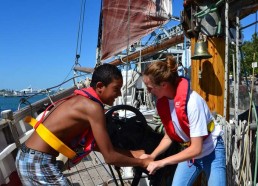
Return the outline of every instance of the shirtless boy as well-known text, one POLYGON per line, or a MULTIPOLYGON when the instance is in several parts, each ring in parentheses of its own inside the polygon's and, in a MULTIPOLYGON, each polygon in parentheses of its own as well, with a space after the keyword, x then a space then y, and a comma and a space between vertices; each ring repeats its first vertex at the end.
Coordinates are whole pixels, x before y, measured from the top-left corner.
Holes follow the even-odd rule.
MULTIPOLYGON (((76 156, 75 159, 79 156, 83 157, 89 153, 93 148, 97 147, 102 154, 106 163, 118 166, 138 166, 146 168, 150 160, 142 160, 131 156, 127 156, 117 151, 112 145, 107 132, 103 104, 112 105, 115 99, 122 94, 120 90, 123 84, 122 76, 120 71, 116 66, 109 64, 103 64, 95 69, 90 86, 91 87, 81 90, 77 90, 74 92, 74 96, 60 103, 51 110, 49 114, 45 117, 42 123, 53 134, 71 149, 78 149, 79 145, 84 145, 83 153, 76 156)), ((28 140, 23 144, 18 152, 16 159, 16 165, 18 173, 23 185, 49 185, 53 184, 58 185, 70 185, 68 180, 63 174, 59 167, 58 169, 56 158, 59 153, 40 137, 38 133, 34 131, 28 140)))

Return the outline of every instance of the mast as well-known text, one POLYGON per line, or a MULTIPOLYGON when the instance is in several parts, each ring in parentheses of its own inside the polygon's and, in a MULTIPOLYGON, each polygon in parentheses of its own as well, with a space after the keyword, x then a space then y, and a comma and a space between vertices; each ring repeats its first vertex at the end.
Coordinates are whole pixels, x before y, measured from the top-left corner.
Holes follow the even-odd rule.
MULTIPOLYGON (((229 75, 228 67, 229 55, 229 28, 232 28, 236 30, 236 38, 233 38, 236 46, 236 54, 238 58, 239 42, 239 20, 258 10, 258 0, 239 0, 225 1, 221 0, 215 1, 210 0, 206 1, 200 0, 184 0, 184 9, 182 15, 182 24, 186 35, 191 41, 191 54, 192 58, 191 69, 191 83, 192 89, 199 93, 206 101, 211 111, 213 111, 222 116, 229 122, 229 85, 228 81, 229 75)), ((250 176, 255 175, 255 185, 256 183, 256 174, 251 173, 251 166, 249 153, 252 151, 244 151, 242 152, 248 154, 248 158, 242 159, 239 149, 248 149, 250 144, 240 145, 235 145, 240 142, 235 139, 235 144, 232 144, 232 131, 238 129, 237 127, 233 128, 230 123, 228 126, 224 126, 226 130, 225 138, 227 162, 226 168, 227 170, 227 179, 228 185, 236 184, 237 183, 241 185, 240 173, 243 177, 249 177, 243 183, 247 183, 250 176), (242 165, 238 164, 241 169, 235 168, 237 165, 237 161, 230 163, 229 160, 240 159, 242 165), (232 176, 231 170, 235 171, 234 176, 232 176), (250 166, 246 171, 245 166, 250 166), (232 180, 237 177, 239 179, 232 180), (229 133, 227 133, 228 129, 229 126, 229 133), (234 148, 233 152, 230 151, 234 148)), ((202 173, 194 185, 201 185, 203 176, 202 173)), ((238 104, 238 100, 235 100, 235 109, 237 112, 238 104)), ((235 77, 234 82, 236 86, 239 80, 235 77)), ((235 112, 236 126, 238 126, 238 120, 235 112)), ((239 62, 237 68, 237 73, 239 73, 239 62)), ((235 89, 237 95, 239 89, 235 89)), ((257 170, 257 158, 255 170, 257 170)), ((240 137, 246 140, 246 137, 240 137)))
POLYGON ((203 3, 194 4, 194 1, 186 1, 184 5, 183 18, 183 23, 186 35, 191 41, 191 54, 192 58, 191 67, 191 83, 192 89, 199 93, 206 101, 211 111, 217 112, 218 114, 223 115, 224 101, 224 89, 225 85, 224 81, 225 77, 224 75, 225 67, 225 40, 223 36, 221 26, 222 22, 219 13, 220 4, 215 5, 210 1, 206 1, 203 3), (216 24, 209 22, 206 16, 212 17, 216 24), (209 9, 212 5, 216 10, 212 12, 209 9), (201 48, 202 50, 198 49, 201 48))

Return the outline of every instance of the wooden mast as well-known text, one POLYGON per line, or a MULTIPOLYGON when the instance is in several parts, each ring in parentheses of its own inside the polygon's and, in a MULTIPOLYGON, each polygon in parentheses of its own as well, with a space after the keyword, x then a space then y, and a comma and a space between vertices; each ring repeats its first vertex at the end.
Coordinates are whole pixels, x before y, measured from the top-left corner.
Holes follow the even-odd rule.
MULTIPOLYGON (((209 59, 204 59, 192 60, 191 67, 192 72, 191 73, 191 81, 192 89, 199 93, 206 101, 211 111, 214 111, 223 116, 224 104, 224 86, 225 88, 224 79, 225 79, 224 75, 225 63, 224 64, 225 58, 225 38, 220 37, 207 38, 208 46, 208 51, 213 57, 209 59)), ((191 38, 191 48, 193 49, 195 48, 196 40, 195 38, 191 38)), ((194 50, 192 50, 192 57, 194 54, 194 50)))
POLYGON ((191 83, 192 89, 201 95, 206 101, 211 111, 215 112, 223 116, 224 108, 224 93, 225 81, 224 83, 225 75, 225 39, 223 34, 224 30, 220 27, 223 23, 219 6, 222 6, 222 1, 218 4, 215 5, 214 2, 208 1, 203 2, 199 1, 194 1, 188 0, 184 2, 183 20, 182 24, 187 37, 191 39, 191 56, 195 58, 191 62, 191 83), (201 46, 201 43, 207 45, 203 45, 201 51, 196 49, 201 46), (211 11, 209 7, 213 7, 216 11, 211 11), (199 42, 200 36, 203 36, 200 42, 199 42), (210 59, 208 56, 209 53, 212 57, 210 59), (195 45, 198 41, 199 45, 195 45), (199 51, 200 54, 197 52, 194 51, 199 51))
POLYGON ((236 17, 243 18, 257 11, 258 7, 258 0, 245 0, 244 2, 241 0, 232 0, 227 7, 232 7, 227 11, 224 0, 219 0, 216 2, 209 0, 210 1, 194 0, 185 0, 184 3, 183 19, 182 24, 187 37, 191 39, 191 55, 194 56, 195 46, 199 33, 204 33, 207 37, 208 46, 207 50, 212 56, 212 58, 204 59, 192 60, 191 65, 191 81, 192 89, 199 93, 206 101, 211 111, 214 111, 221 115, 226 117, 227 121, 229 118, 229 97, 224 98, 225 92, 229 90, 229 84, 225 85, 227 81, 229 73, 225 74, 226 70, 225 64, 226 34, 228 28, 226 23, 230 22, 230 25, 237 25, 236 21, 236 17), (228 15, 224 14, 225 9, 228 15), (228 102, 225 102, 226 98, 228 102))

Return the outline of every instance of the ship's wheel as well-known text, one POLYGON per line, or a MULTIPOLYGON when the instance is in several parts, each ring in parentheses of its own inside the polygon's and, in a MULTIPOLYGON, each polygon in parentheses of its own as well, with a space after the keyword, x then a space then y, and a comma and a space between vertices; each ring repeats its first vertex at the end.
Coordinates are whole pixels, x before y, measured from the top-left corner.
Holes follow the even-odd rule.
MULTIPOLYGON (((156 148, 160 141, 163 137, 163 134, 156 132, 148 125, 146 120, 142 113, 137 109, 131 106, 127 105, 117 105, 108 110, 105 115, 106 115, 107 127, 110 138, 113 145, 118 148, 128 150, 138 150, 143 149, 148 154, 152 152, 156 148), (120 116, 120 114, 125 112, 127 114, 121 114, 124 116, 120 116)), ((134 177, 132 182, 132 186, 137 186, 142 176, 143 172, 147 173, 147 171, 139 167, 134 167, 134 177)), ((160 183, 164 173, 164 169, 159 169, 155 175, 149 177, 151 185, 156 185, 160 183)))
POLYGON ((143 140, 146 130, 146 129, 150 127, 148 126, 145 118, 141 112, 137 109, 131 106, 127 105, 118 105, 111 108, 111 109, 106 112, 106 119, 108 132, 111 139, 112 143, 115 147, 121 148, 129 150, 134 150, 143 149, 142 144, 138 143, 143 140), (123 116, 121 116, 121 113, 123 113, 123 116))

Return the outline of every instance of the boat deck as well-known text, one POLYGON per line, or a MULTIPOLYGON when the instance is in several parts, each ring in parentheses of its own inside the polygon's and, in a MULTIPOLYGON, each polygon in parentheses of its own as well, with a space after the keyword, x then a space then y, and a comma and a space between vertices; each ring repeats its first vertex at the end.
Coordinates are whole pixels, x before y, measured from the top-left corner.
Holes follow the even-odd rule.
MULTIPOLYGON (((109 167, 104 161, 103 157, 100 153, 96 152, 91 152, 87 157, 78 164, 68 170, 64 171, 64 175, 70 180, 73 186, 116 186, 116 184, 112 176, 111 171, 109 167)), ((118 184, 121 185, 116 171, 112 165, 113 172, 116 176, 118 184)), ((128 179, 128 180, 123 181, 123 185, 128 186, 129 186, 132 180, 128 179)))

